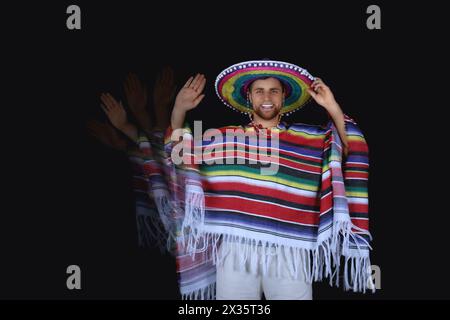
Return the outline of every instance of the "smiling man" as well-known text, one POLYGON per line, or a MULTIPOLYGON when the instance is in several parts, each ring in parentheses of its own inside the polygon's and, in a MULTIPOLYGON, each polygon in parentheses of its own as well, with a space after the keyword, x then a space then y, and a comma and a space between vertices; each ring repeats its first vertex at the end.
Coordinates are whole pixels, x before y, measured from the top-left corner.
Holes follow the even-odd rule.
MULTIPOLYGON (((261 299, 264 293, 265 299, 312 299, 312 283, 328 277, 330 283, 339 286, 339 279, 343 277, 345 290, 362 291, 374 288, 371 278, 369 250, 371 238, 368 228, 368 146, 355 121, 344 114, 329 88, 321 79, 313 77, 304 69, 291 63, 268 60, 257 60, 235 64, 221 72, 216 79, 215 90, 221 101, 230 108, 249 115, 251 122, 245 125, 226 126, 218 129, 225 137, 214 142, 210 140, 195 141, 189 128, 183 126, 187 112, 197 106, 204 97, 205 77, 201 74, 191 77, 177 95, 171 118, 171 126, 166 133, 166 171, 172 180, 168 199, 156 201, 167 204, 163 211, 182 212, 183 221, 178 230, 178 247, 180 251, 178 261, 180 288, 183 297, 193 298, 242 299, 261 299), (194 144, 204 152, 213 145, 240 150, 232 153, 214 153, 215 158, 235 157, 245 161, 207 163, 190 161, 175 165, 169 156, 180 136, 187 145, 194 144), (303 107, 311 98, 328 112, 331 121, 324 125, 288 124, 281 121, 281 117, 303 107), (276 171, 266 175, 259 170, 267 166, 260 154, 262 140, 265 144, 263 149, 278 153, 276 171), (229 130, 239 130, 248 135, 253 134, 262 139, 239 141, 224 134, 229 130), (345 257, 343 269, 341 265, 341 256, 345 257)), ((196 156, 189 153, 187 158, 196 156)))
POLYGON ((282 83, 275 78, 268 78, 264 79, 256 80, 249 86, 249 100, 253 107, 254 112, 253 115, 255 122, 260 124, 264 127, 273 127, 277 125, 281 114, 281 110, 284 98, 284 92, 282 83))

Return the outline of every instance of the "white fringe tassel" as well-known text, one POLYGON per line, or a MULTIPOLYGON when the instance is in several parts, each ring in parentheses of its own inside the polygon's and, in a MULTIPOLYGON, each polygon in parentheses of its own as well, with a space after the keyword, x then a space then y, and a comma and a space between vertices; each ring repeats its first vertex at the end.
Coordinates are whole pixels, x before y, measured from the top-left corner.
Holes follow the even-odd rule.
MULTIPOLYGON (((351 222, 335 222, 333 236, 319 244, 316 249, 308 249, 267 242, 233 235, 210 233, 204 234, 202 238, 192 242, 194 251, 199 249, 194 247, 197 243, 202 247, 212 244, 212 258, 215 265, 223 263, 225 257, 232 253, 239 261, 237 268, 242 271, 244 270, 252 274, 258 274, 267 275, 272 259, 277 259, 276 272, 275 277, 281 277, 281 261, 278 257, 285 257, 291 277, 297 280, 301 270, 305 277, 306 282, 321 281, 328 276, 330 286, 340 286, 340 275, 341 257, 344 256, 343 286, 346 291, 351 290, 366 293, 367 288, 375 293, 375 287, 372 281, 369 255, 352 253, 348 248, 351 236, 356 241, 365 241, 361 236, 351 231, 351 222), (257 250, 263 250, 263 254, 258 254, 257 250)), ((195 299, 200 296, 204 296, 206 290, 212 286, 184 295, 187 297, 195 299)))
MULTIPOLYGON (((276 277, 281 277, 281 259, 277 258, 285 256, 291 276, 297 280, 300 269, 304 272, 306 282, 321 281, 328 276, 331 287, 333 283, 339 288, 341 257, 344 257, 344 267, 343 278, 344 290, 351 290, 365 293, 367 289, 375 290, 371 274, 371 267, 369 253, 370 245, 361 234, 367 234, 370 238, 370 233, 353 225, 349 217, 339 219, 335 218, 331 235, 320 243, 314 249, 289 246, 284 243, 272 243, 262 240, 258 240, 227 234, 205 233, 203 229, 204 223, 204 212, 205 208, 203 191, 200 186, 186 184, 185 215, 183 223, 183 232, 182 239, 188 253, 192 254, 205 249, 211 242, 212 248, 211 252, 214 264, 220 264, 228 254, 238 254, 239 269, 255 274, 260 272, 264 275, 268 274, 269 266, 273 258, 277 259, 276 277), (263 249, 264 254, 260 255, 256 252, 263 249), (357 249, 351 248, 352 244, 356 245, 357 249), (184 240, 187 236, 187 246, 184 240), (219 252, 219 245, 223 246, 219 252), (356 229, 359 233, 352 231, 356 229), (363 243, 364 248, 360 248, 363 243)), ((200 296, 210 296, 211 284, 207 287, 190 293, 184 296, 195 299, 200 296)))
POLYGON ((214 282, 203 288, 198 289, 181 295, 182 300, 215 300, 216 298, 216 283, 214 282))
POLYGON ((205 212, 204 195, 201 186, 193 185, 188 182, 186 183, 185 200, 185 213, 182 228, 182 235, 183 243, 186 247, 187 252, 196 252, 199 242, 206 243, 203 238, 204 212, 205 212), (184 242, 187 236, 187 244, 184 242))

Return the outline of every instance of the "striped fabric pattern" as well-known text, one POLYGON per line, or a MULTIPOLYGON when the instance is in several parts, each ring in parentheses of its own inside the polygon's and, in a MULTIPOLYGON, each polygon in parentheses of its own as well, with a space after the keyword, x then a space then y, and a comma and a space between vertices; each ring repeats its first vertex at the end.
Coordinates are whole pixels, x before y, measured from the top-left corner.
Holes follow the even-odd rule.
POLYGON ((166 250, 167 239, 167 232, 159 216, 159 213, 154 201, 150 196, 150 192, 148 180, 148 175, 146 174, 144 164, 149 160, 154 158, 154 152, 152 149, 151 140, 142 135, 138 141, 138 147, 133 146, 127 150, 127 155, 130 162, 133 174, 132 179, 132 186, 135 199, 135 203, 136 219, 138 235, 138 245, 142 247, 149 247, 156 246, 162 251, 166 250))
MULTIPOLYGON (((201 167, 206 206, 205 217, 205 231, 210 232, 217 232, 235 235, 253 233, 252 238, 265 242, 280 243, 287 241, 292 244, 298 241, 304 246, 312 248, 318 235, 319 219, 329 222, 330 216, 324 211, 324 215, 320 216, 320 201, 318 197, 322 172, 325 131, 313 126, 292 126, 287 128, 280 128, 279 137, 279 161, 278 172, 273 175, 261 175, 260 171, 262 164, 226 164, 206 165, 201 167)), ((256 147, 251 143, 247 143, 249 151, 256 147)), ((243 155, 246 161, 250 156, 248 152, 243 155)), ((254 128, 248 126, 247 131, 254 132, 254 128)), ((224 155, 216 155, 216 159, 223 159, 224 155)))
MULTIPOLYGON (((343 277, 345 290, 365 292, 367 288, 374 289, 370 274, 370 259, 369 254, 371 237, 368 220, 368 175, 369 165, 367 144, 362 133, 353 119, 345 115, 345 120, 348 143, 348 156, 343 160, 341 141, 332 121, 324 126, 300 124, 289 125, 282 123, 265 134, 265 141, 252 139, 252 134, 262 134, 260 130, 251 126, 230 126, 219 129, 223 134, 228 130, 241 129, 249 137, 243 141, 233 137, 227 137, 222 140, 204 138, 199 147, 194 144, 192 134, 188 128, 184 129, 182 144, 171 141, 172 129, 167 130, 161 171, 149 166, 148 173, 158 177, 166 183, 165 203, 171 203, 164 210, 172 212, 171 216, 176 217, 177 267, 183 298, 198 299, 215 298, 215 265, 223 260, 217 248, 223 244, 244 243, 269 249, 275 248, 279 254, 284 254, 290 262, 290 269, 304 268, 308 282, 324 280, 328 276, 330 284, 338 285, 343 277), (183 163, 176 165, 172 162, 171 154, 177 146, 184 146, 183 163), (255 153, 266 147, 266 156, 255 153), (261 174, 263 168, 271 174, 261 174), (344 256, 344 271, 340 266, 344 256), (299 260, 300 256, 310 258, 299 260)), ((241 267, 245 268, 245 260, 252 260, 250 252, 241 252, 241 267)), ((150 189, 155 188, 150 181, 150 189)))
POLYGON ((138 151, 134 150, 129 151, 129 158, 133 166, 133 185, 136 197, 136 212, 139 240, 139 245, 157 245, 162 251, 166 251, 175 256, 180 294, 183 299, 213 299, 215 295, 215 272, 216 268, 212 260, 211 245, 196 250, 195 254, 188 250, 183 236, 182 225, 184 216, 182 208, 185 202, 183 185, 184 175, 176 175, 173 166, 167 164, 164 151, 163 132, 153 131, 149 137, 144 132, 140 130, 138 141, 138 151))

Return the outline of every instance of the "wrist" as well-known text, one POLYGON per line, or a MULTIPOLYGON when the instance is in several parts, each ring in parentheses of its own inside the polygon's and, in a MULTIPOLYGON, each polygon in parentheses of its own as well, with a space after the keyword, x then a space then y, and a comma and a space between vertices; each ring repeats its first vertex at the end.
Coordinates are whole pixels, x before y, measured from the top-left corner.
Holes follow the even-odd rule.
POLYGON ((161 128, 165 129, 169 126, 171 121, 169 120, 171 119, 167 118, 163 120, 160 120, 156 121, 154 126, 152 127, 154 128, 161 129, 161 128))
POLYGON ((175 104, 173 108, 173 112, 175 112, 177 114, 185 114, 186 112, 186 110, 180 105, 175 104))
POLYGON ((330 116, 335 117, 333 116, 338 116, 342 114, 343 114, 342 110, 337 102, 333 102, 333 103, 326 104, 324 107, 330 115, 330 116))
POLYGON ((176 129, 182 127, 186 115, 186 111, 178 107, 174 107, 173 111, 171 116, 170 123, 173 129, 176 129))
POLYGON ((124 123, 120 125, 119 124, 116 128, 121 131, 124 132, 130 129, 131 125, 131 123, 127 122, 125 123, 124 123))

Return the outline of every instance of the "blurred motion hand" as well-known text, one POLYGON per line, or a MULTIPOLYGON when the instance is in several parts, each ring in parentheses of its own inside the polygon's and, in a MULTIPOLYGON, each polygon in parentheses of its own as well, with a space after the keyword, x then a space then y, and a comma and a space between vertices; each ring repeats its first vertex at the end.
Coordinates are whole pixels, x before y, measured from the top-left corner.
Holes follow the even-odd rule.
POLYGON ((126 151, 128 144, 126 138, 122 137, 116 129, 110 124, 101 122, 97 120, 88 120, 86 124, 87 129, 89 134, 93 136, 99 141, 105 145, 110 147, 118 151, 126 151))
POLYGON ((121 102, 117 102, 111 94, 107 93, 103 93, 101 96, 101 100, 102 102, 101 107, 104 111, 114 127, 121 130, 125 127, 128 122, 126 112, 121 102))
POLYGON ((100 105, 108 117, 113 126, 128 136, 132 141, 136 142, 138 137, 138 131, 136 127, 128 121, 126 112, 121 102, 117 102, 112 95, 108 93, 101 94, 101 101, 104 103, 100 105))
POLYGON ((156 79, 155 84, 153 90, 153 100, 155 111, 156 122, 155 127, 165 130, 169 125, 171 110, 173 105, 173 101, 175 96, 176 88, 174 80, 174 74, 173 69, 169 66, 168 66, 163 68, 163 69, 156 79))
POLYGON ((126 78, 124 85, 124 89, 128 104, 133 115, 136 119, 140 127, 146 131, 150 131, 151 127, 151 121, 149 113, 147 107, 147 90, 144 85, 139 79, 136 74, 129 73, 126 78))

